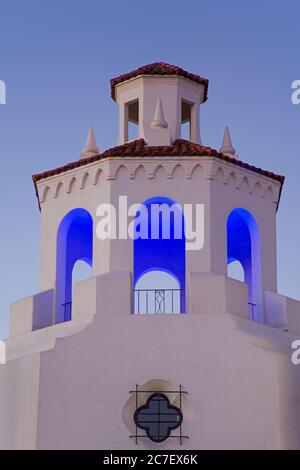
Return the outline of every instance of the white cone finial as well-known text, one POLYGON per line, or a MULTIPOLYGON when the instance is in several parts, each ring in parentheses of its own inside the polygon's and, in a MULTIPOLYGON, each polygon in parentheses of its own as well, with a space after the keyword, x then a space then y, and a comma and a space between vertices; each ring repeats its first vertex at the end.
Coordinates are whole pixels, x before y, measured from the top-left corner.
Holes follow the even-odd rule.
POLYGON ((229 128, 226 125, 224 132, 223 142, 221 147, 219 151, 224 154, 231 157, 236 158, 237 158, 236 151, 232 144, 229 128))
POLYGON ((158 98, 156 106, 154 115, 154 119, 152 123, 151 124, 151 128, 155 129, 156 128, 166 128, 168 127, 168 123, 165 121, 162 104, 160 98, 158 98))
POLYGON ((80 158, 86 158, 91 156, 98 155, 100 152, 98 147, 97 146, 93 126, 90 126, 88 131, 88 135, 86 144, 83 150, 83 152, 80 158))

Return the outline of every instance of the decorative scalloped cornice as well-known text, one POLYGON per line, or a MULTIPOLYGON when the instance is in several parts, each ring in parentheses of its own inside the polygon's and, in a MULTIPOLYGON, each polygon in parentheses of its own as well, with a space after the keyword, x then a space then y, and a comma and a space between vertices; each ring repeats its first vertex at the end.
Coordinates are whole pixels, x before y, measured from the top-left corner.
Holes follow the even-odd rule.
POLYGON ((180 170, 185 180, 194 179, 196 169, 201 170, 197 172, 198 177, 211 182, 220 182, 225 185, 229 185, 238 190, 242 190, 263 198, 269 193, 275 203, 278 203, 280 188, 280 183, 276 181, 272 181, 263 175, 255 174, 246 169, 234 166, 228 162, 220 162, 218 159, 201 157, 195 157, 181 158, 180 162, 165 158, 144 158, 140 159, 127 157, 123 158, 114 158, 114 160, 94 163, 87 167, 78 168, 56 176, 37 182, 37 187, 40 203, 43 204, 51 197, 57 198, 66 193, 71 195, 74 191, 81 190, 85 190, 94 185, 98 185, 100 181, 118 181, 119 172, 123 168, 128 174, 128 181, 133 182, 138 174, 143 174, 147 180, 155 180, 157 172, 161 167, 167 181, 171 181, 180 170))

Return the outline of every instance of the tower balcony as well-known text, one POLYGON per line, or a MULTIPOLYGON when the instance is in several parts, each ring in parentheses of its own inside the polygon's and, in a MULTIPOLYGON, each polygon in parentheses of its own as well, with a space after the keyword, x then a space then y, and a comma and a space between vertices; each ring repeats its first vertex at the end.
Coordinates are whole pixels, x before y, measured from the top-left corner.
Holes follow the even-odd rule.
MULTIPOLYGON (((130 271, 104 273, 73 285, 73 296, 71 308, 71 320, 58 323, 56 315, 55 290, 51 289, 20 300, 11 305, 10 326, 10 337, 0 342, 0 365, 35 353, 54 349, 57 339, 74 335, 90 326, 96 328, 109 324, 114 329, 118 324, 121 332, 127 325, 130 331, 134 322, 145 322, 145 328, 149 327, 149 320, 154 329, 161 327, 151 322, 158 321, 165 329, 165 322, 170 322, 171 330, 180 334, 183 323, 191 321, 191 325, 200 327, 208 321, 213 321, 217 329, 220 320, 221 326, 223 314, 230 321, 236 323, 236 327, 255 335, 270 339, 278 336, 284 330, 287 336, 281 339, 288 348, 292 342, 300 333, 300 302, 293 300, 270 291, 263 291, 263 323, 251 322, 251 312, 252 306, 248 306, 248 288, 246 283, 212 273, 190 272, 187 279, 186 296, 186 310, 183 314, 179 309, 171 314, 170 309, 149 311, 145 316, 143 311, 138 312, 134 300, 133 276, 130 271)), ((162 289, 165 296, 170 295, 167 289, 162 289)), ((169 301, 165 297, 165 308, 169 301)), ((175 294, 173 301, 175 306, 175 294)))
MULTIPOLYGON (((91 319, 96 315, 173 314, 189 315, 202 314, 228 314, 251 320, 251 313, 256 306, 249 305, 247 284, 229 277, 211 273, 191 272, 187 284, 186 295, 186 310, 182 309, 182 298, 184 294, 182 289, 159 288, 155 289, 133 289, 132 273, 123 271, 106 273, 78 283, 73 286, 73 302, 64 307, 70 309, 72 321, 91 319)), ((10 324, 11 336, 19 336, 23 334, 53 326, 57 323, 55 315, 55 293, 54 288, 20 300, 11 304, 10 324)), ((300 333, 300 303, 269 291, 264 291, 264 323, 275 328, 286 328, 296 333, 300 333)))

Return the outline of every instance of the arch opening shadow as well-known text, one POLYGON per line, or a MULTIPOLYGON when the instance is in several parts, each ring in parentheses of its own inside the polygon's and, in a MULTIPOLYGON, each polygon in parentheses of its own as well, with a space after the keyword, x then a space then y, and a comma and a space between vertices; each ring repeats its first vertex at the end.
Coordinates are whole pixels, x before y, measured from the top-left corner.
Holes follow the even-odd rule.
POLYGON ((93 251, 93 219, 87 210, 79 208, 71 211, 63 218, 58 229, 57 240, 56 289, 56 323, 72 320, 72 297, 73 271, 77 271, 75 264, 79 261, 85 262, 88 266, 92 267, 93 251))
POLYGON ((185 250, 184 217, 181 207, 172 200, 164 197, 156 197, 147 200, 137 212, 135 222, 134 247, 134 284, 135 288, 134 299, 134 313, 185 313, 185 250), (141 227, 141 215, 145 215, 142 220, 146 222, 146 229, 141 227))
POLYGON ((249 318, 257 322, 263 322, 262 296, 261 273, 261 246, 259 230, 257 223, 251 213, 242 208, 237 208, 232 211, 229 216, 227 222, 227 263, 239 262, 243 269, 244 273, 244 282, 246 282, 248 287, 248 306, 249 318))

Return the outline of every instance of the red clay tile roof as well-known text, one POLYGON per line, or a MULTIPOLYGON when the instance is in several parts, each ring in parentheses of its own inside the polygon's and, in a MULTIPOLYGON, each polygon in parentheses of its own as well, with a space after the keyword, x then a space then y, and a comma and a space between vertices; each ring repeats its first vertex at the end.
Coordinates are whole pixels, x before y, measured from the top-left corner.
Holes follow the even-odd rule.
POLYGON ((284 176, 279 175, 262 169, 227 156, 214 149, 182 139, 177 139, 172 146, 147 146, 143 138, 134 141, 128 142, 122 145, 111 148, 100 154, 75 161, 52 170, 46 171, 42 173, 33 175, 33 180, 35 183, 40 180, 77 168, 96 161, 111 157, 171 157, 194 156, 205 156, 216 157, 222 160, 227 161, 236 165, 266 176, 282 183, 284 182, 284 176))
POLYGON ((247 169, 268 177, 281 183, 281 190, 284 182, 285 177, 262 169, 227 156, 214 149, 207 147, 182 139, 177 139, 172 146, 147 146, 143 138, 134 141, 126 143, 122 145, 111 148, 101 154, 78 160, 52 170, 46 171, 42 173, 33 175, 32 177, 35 187, 37 196, 39 200, 36 183, 40 180, 63 173, 70 170, 107 158, 116 157, 161 157, 206 156, 215 157, 233 164, 247 169))
POLYGON ((133 78, 143 75, 177 75, 191 80, 201 84, 205 86, 204 97, 204 103, 207 99, 208 86, 209 82, 208 79, 202 77, 184 70, 180 67, 163 62, 157 62, 155 63, 149 64, 141 67, 131 72, 121 75, 110 80, 111 86, 111 96, 115 101, 115 89, 116 85, 133 78))

